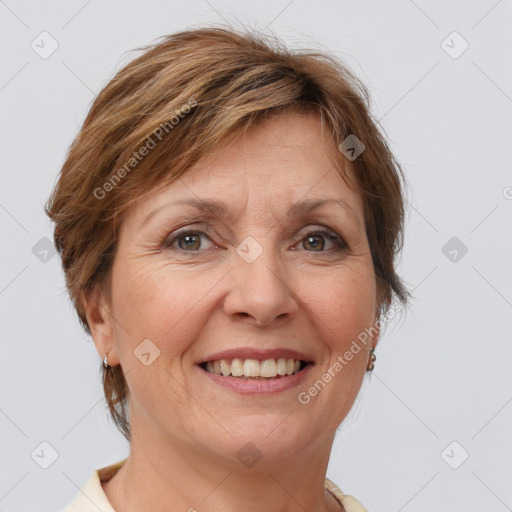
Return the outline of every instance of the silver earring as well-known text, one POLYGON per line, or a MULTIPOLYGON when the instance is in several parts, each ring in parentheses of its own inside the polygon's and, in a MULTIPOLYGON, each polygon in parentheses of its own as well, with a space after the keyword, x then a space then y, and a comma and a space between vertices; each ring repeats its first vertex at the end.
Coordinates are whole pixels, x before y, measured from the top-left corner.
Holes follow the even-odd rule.
POLYGON ((103 361, 103 365, 105 368, 109 368, 110 367, 108 363, 108 357, 106 353, 103 361))
POLYGON ((367 369, 368 372, 372 372, 374 369, 374 364, 376 360, 376 357, 374 353, 374 347, 372 347, 370 351, 370 356, 368 364, 367 369))

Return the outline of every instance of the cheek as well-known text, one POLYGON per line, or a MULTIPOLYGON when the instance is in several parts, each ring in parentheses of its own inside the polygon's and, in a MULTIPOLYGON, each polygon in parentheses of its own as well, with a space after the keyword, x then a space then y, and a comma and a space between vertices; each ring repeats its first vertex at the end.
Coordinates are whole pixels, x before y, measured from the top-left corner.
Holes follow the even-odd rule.
POLYGON ((145 339, 150 339, 156 344, 163 354, 168 353, 174 355, 182 351, 193 338, 201 327, 200 315, 204 315, 207 291, 212 287, 210 278, 203 272, 199 278, 188 272, 178 272, 165 264, 137 266, 135 262, 130 265, 124 264, 114 276, 116 285, 113 289, 113 298, 115 323, 118 327, 117 332, 122 339, 123 350, 129 347, 132 351, 145 339))
MULTIPOLYGON (((326 346, 325 359, 321 360, 318 378, 326 383, 327 392, 318 393, 318 407, 331 407, 339 413, 332 421, 341 421, 350 409, 360 389, 366 368, 369 350, 372 341, 370 333, 375 334, 371 327, 375 325, 376 287, 373 266, 364 265, 360 267, 353 266, 337 274, 335 280, 331 279, 323 282, 323 293, 317 293, 313 301, 315 309, 313 313, 317 323, 316 327, 326 346)), ((318 391, 312 389, 313 394, 318 391)))
POLYGON ((346 284, 340 292, 341 299, 340 304, 341 308, 338 312, 340 316, 340 321, 350 329, 352 336, 357 335, 360 331, 365 329, 375 322, 376 300, 376 291, 374 281, 372 277, 366 277, 363 279, 356 278, 348 280, 346 284), (356 334, 353 329, 358 331, 356 334))
POLYGON ((362 268, 353 267, 345 269, 341 272, 332 274, 325 279, 318 282, 315 287, 308 286, 309 305, 314 309, 313 313, 319 318, 326 328, 326 339, 332 339, 332 344, 343 350, 344 346, 349 338, 355 337, 375 322, 376 302, 376 284, 372 267, 362 266, 362 268))

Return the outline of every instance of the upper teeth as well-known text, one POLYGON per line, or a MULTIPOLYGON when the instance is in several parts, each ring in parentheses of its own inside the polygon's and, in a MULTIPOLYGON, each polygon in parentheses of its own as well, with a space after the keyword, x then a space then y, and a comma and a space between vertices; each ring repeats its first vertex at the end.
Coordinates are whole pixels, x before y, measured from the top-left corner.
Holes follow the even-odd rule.
POLYGON ((287 359, 283 358, 275 359, 269 359, 261 361, 253 359, 242 359, 236 358, 230 361, 225 359, 207 362, 205 368, 209 372, 225 376, 242 377, 240 376, 251 377, 272 377, 296 374, 300 367, 300 360, 295 360, 291 358, 287 359))

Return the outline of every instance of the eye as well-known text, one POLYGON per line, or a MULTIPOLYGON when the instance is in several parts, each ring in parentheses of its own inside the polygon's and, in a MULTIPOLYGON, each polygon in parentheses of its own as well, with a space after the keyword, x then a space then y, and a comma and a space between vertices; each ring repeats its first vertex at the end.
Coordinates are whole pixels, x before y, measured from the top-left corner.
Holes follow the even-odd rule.
POLYGON ((208 240, 210 239, 205 233, 201 231, 188 229, 184 229, 172 235, 172 237, 165 241, 165 247, 167 248, 172 247, 176 249, 191 252, 197 251, 202 248, 203 249, 202 245, 201 236, 208 240))
MULTIPOLYGON (((196 252, 209 249, 216 245, 204 231, 185 228, 171 235, 164 243, 164 248, 187 252, 196 252), (205 240, 211 245, 205 247, 205 240)), ((302 244, 302 248, 309 252, 329 252, 347 249, 346 243, 338 234, 333 231, 321 228, 309 231, 303 237, 299 244, 302 244)))
POLYGON ((300 242, 307 251, 314 252, 328 252, 324 251, 325 245, 334 244, 334 250, 341 250, 346 248, 346 244, 340 236, 331 231, 323 229, 308 232, 300 242))

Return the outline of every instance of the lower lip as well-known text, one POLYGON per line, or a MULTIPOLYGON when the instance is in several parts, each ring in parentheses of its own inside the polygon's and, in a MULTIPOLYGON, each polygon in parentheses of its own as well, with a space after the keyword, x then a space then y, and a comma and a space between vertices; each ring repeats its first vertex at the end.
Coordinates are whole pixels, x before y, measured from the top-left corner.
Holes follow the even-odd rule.
POLYGON ((216 384, 236 392, 244 394, 275 394, 295 387, 302 383, 307 376, 313 365, 309 363, 305 368, 296 374, 275 379, 261 380, 257 380, 243 379, 230 376, 224 376, 211 373, 199 367, 200 372, 216 384))

